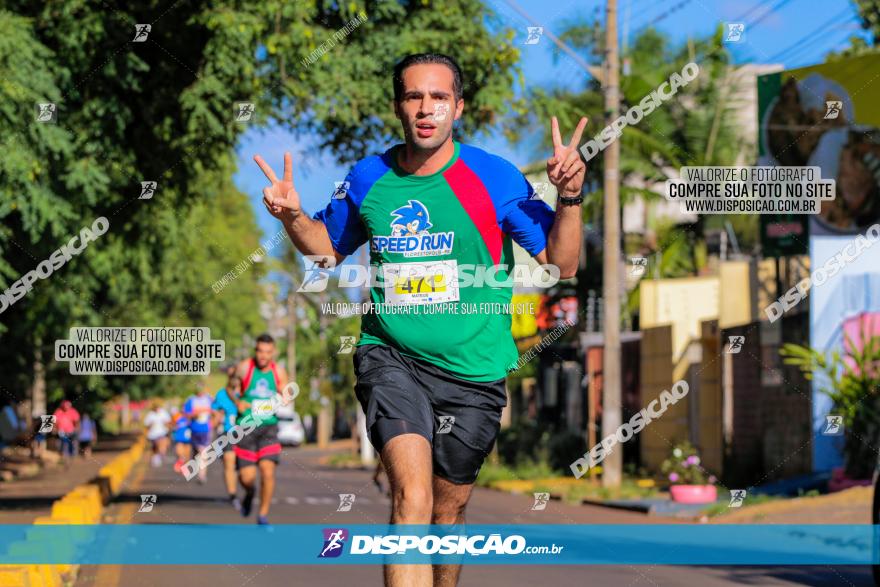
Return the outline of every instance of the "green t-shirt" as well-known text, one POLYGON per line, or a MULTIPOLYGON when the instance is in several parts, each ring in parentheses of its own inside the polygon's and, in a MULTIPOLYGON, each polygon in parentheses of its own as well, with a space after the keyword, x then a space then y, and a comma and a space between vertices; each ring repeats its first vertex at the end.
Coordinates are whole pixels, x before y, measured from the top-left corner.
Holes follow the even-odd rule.
POLYGON ((270 409, 272 400, 276 395, 278 391, 273 365, 268 371, 262 371, 253 364, 250 382, 242 395, 241 399, 251 404, 249 408, 239 414, 236 423, 241 424, 245 417, 253 413, 255 422, 259 425, 269 425, 277 423, 277 418, 270 409))
POLYGON ((335 251, 350 256, 361 244, 370 243, 371 270, 379 277, 369 296, 378 307, 363 316, 360 344, 390 344, 404 354, 435 365, 462 379, 480 382, 502 379, 519 358, 510 330, 513 263, 512 239, 534 256, 544 250, 554 216, 551 208, 537 197, 526 178, 509 161, 455 141, 453 157, 439 172, 420 177, 404 172, 397 163, 398 146, 359 162, 332 196, 330 204, 314 216, 326 225, 335 251))

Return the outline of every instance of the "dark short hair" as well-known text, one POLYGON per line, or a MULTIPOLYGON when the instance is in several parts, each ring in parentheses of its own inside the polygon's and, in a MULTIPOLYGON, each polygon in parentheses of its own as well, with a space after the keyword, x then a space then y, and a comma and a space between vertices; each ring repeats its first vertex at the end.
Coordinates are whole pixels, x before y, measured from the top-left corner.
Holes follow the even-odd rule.
POLYGON ((256 338, 256 344, 265 343, 273 344, 275 343, 274 339, 271 335, 267 333, 263 333, 256 338))
POLYGON ((408 55, 399 61, 395 66, 393 72, 393 79, 394 101, 400 103, 404 89, 402 77, 404 71, 410 66, 422 64, 439 64, 448 66, 453 74, 453 85, 454 97, 456 101, 462 98, 462 77, 460 68, 454 59, 446 55, 437 53, 421 53, 408 55))

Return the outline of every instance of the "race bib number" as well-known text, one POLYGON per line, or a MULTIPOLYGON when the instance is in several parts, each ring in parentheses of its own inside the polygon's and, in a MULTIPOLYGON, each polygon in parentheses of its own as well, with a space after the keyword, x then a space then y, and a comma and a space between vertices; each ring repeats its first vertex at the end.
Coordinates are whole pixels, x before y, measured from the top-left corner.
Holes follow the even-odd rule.
POLYGON ((385 303, 401 305, 422 305, 459 301, 457 260, 445 260, 432 262, 416 263, 387 263, 382 265, 385 299, 385 303))
POLYGON ((210 420, 211 415, 210 412, 202 412, 196 416, 196 422, 201 423, 208 423, 210 420))
POLYGON ((253 399, 251 410, 254 416, 266 418, 273 416, 274 412, 273 406, 271 400, 263 399, 253 399))

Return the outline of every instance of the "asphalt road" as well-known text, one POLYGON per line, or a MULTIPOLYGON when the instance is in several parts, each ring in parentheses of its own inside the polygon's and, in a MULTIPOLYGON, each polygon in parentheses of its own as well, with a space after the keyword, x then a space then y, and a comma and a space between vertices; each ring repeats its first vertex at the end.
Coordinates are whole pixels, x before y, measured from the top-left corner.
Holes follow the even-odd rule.
MULTIPOLYGON (((564 566, 464 566, 460 586, 514 585, 665 586, 718 587, 736 585, 775 586, 798 585, 824 586, 839 585, 848 587, 873 585, 869 567, 826 566, 798 567, 564 566)), ((278 479, 270 519, 275 524, 327 524, 333 526, 358 523, 386 523, 390 502, 373 486, 370 473, 362 470, 339 470, 319 465, 319 458, 326 454, 311 448, 285 449, 277 474, 278 479), (355 504, 350 512, 336 512, 340 493, 355 493, 355 504)), ((382 585, 380 566, 285 566, 269 565, 117 566, 82 566, 76 587, 193 587, 200 584, 221 587, 319 585, 344 587, 382 585)), ((143 462, 136 467, 126 488, 108 509, 105 523, 141 524, 254 523, 256 518, 244 519, 225 501, 219 461, 209 468, 207 485, 188 482, 172 471, 170 465, 154 470, 143 462), (151 513, 137 513, 141 494, 157 494, 157 503, 151 513)), ((477 488, 468 509, 468 522, 489 524, 624 523, 649 523, 666 520, 593 506, 574 506, 551 501, 543 511, 531 511, 532 498, 477 488)), ((190 544, 180 548, 199 548, 190 544)))

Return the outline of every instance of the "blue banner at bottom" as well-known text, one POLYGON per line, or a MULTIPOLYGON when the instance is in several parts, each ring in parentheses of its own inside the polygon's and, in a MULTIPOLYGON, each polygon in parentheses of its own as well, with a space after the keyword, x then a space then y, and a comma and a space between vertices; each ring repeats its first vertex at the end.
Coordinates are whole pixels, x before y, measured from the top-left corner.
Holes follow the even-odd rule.
POLYGON ((418 563, 584 565, 880 565, 880 526, 861 525, 699 525, 677 524, 637 525, 468 525, 464 526, 364 525, 188 525, 160 524, 152 525, 0 525, 0 564, 237 565, 361 564, 418 563))

